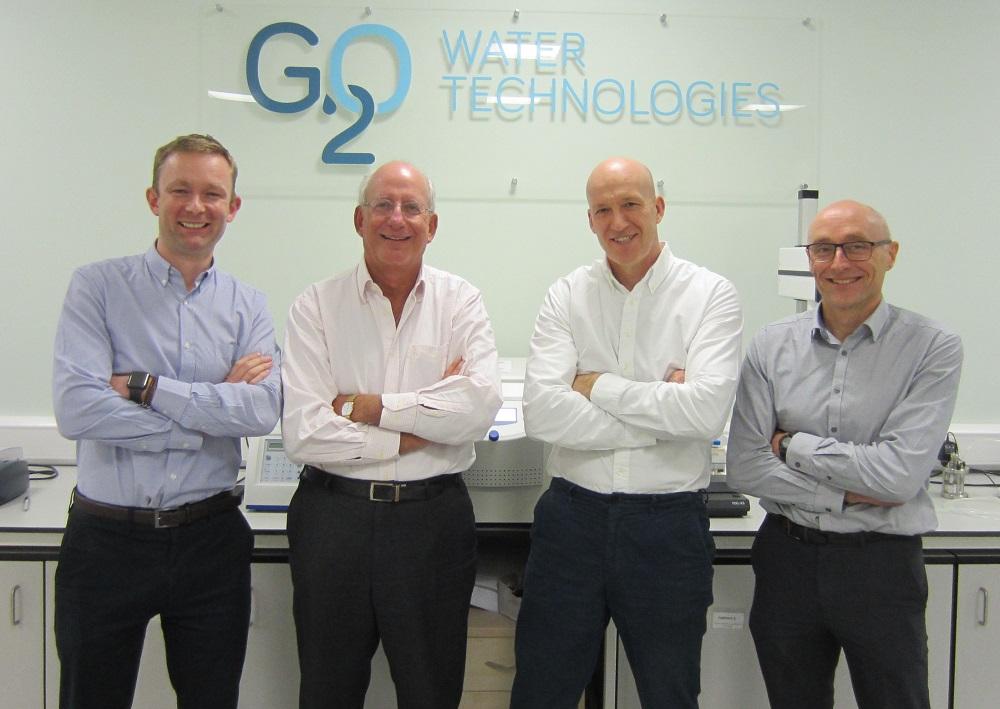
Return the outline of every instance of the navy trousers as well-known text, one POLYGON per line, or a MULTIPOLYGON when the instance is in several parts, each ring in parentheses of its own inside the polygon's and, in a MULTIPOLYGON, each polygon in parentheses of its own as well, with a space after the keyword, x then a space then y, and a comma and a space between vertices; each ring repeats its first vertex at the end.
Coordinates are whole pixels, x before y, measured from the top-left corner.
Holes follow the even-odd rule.
POLYGON ((708 607, 711 603, 714 547, 704 502, 700 493, 649 495, 597 494, 557 477, 536 505, 530 552, 516 632, 516 674, 512 692, 511 709, 568 709, 575 707, 594 670, 609 617, 616 623, 637 684, 643 707, 696 707, 700 686, 700 657, 708 607))
POLYGON ((474 513, 466 487, 460 482, 430 499, 388 503, 348 496, 304 478, 293 497, 288 514, 290 561, 294 590, 293 603, 301 676, 299 706, 304 709, 362 709, 369 681, 371 658, 381 640, 390 667, 399 709, 454 709, 462 699, 469 605, 475 579, 476 545, 474 513))
POLYGON ((920 537, 882 536, 859 543, 811 544, 791 538, 771 515, 763 523, 753 544, 752 559, 756 580, 750 627, 772 709, 831 709, 834 704, 833 687, 835 672, 842 648, 849 667, 856 701, 860 709, 929 709, 926 620, 927 582, 920 537))
POLYGON ((180 709, 236 709, 249 625, 250 601, 250 565, 253 537, 243 514, 234 508, 180 527, 164 529, 133 526, 128 522, 97 517, 73 508, 69 515, 55 578, 55 634, 60 664, 60 708, 65 709, 127 709, 132 703, 147 623, 157 614, 161 618, 169 675, 180 709))

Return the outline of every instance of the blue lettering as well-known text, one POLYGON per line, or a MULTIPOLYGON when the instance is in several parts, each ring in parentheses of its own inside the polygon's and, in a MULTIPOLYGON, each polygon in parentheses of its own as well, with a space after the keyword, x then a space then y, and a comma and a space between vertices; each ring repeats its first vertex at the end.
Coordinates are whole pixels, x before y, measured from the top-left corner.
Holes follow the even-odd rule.
POLYGON ((466 77, 459 75, 444 75, 441 79, 452 82, 451 83, 449 94, 450 102, 450 110, 452 114, 457 111, 457 96, 458 84, 465 81, 466 77))
POLYGON ((479 71, 482 71, 487 61, 499 59, 503 66, 507 68, 507 60, 504 51, 502 42, 497 32, 493 31, 488 42, 479 66, 479 71))
POLYGON ((581 116, 585 117, 588 111, 589 97, 588 85, 590 80, 583 79, 582 96, 576 94, 569 80, 563 78, 563 95, 562 112, 565 116, 567 109, 568 99, 572 99, 578 112, 581 116))
POLYGON ((548 97, 550 104, 550 112, 553 117, 555 114, 555 102, 556 80, 551 78, 550 83, 550 92, 540 92, 536 91, 536 79, 532 77, 530 84, 529 95, 531 99, 529 114, 533 116, 539 98, 548 97))
POLYGON ((732 116, 739 118, 747 118, 752 116, 752 112, 740 110, 741 106, 747 102, 747 97, 741 92, 744 88, 749 89, 754 85, 749 82, 734 82, 732 89, 732 116))
POLYGON ((571 60, 582 73, 585 69, 585 65, 582 58, 585 46, 585 40, 584 35, 574 32, 564 33, 562 47, 563 54, 562 65, 564 73, 566 66, 571 60), (571 38, 579 39, 575 45, 570 43, 571 38))
POLYGON ((390 113, 400 106, 408 93, 412 75, 411 58, 406 42, 398 32, 384 25, 376 24, 362 24, 351 27, 340 36, 332 48, 329 62, 330 72, 328 79, 335 100, 350 111, 357 113, 362 112, 362 104, 356 97, 348 93, 343 83, 343 58, 348 46, 357 39, 363 37, 378 37, 388 42, 394 50, 398 66, 398 81, 395 91, 390 98, 376 105, 374 113, 390 113))
POLYGON ((701 117, 712 116, 715 110, 714 97, 711 93, 715 87, 710 83, 705 81, 696 81, 689 84, 686 96, 686 102, 689 112, 692 116, 701 117), (694 110, 694 100, 696 96, 702 96, 708 92, 708 96, 702 100, 702 105, 707 105, 707 109, 703 111, 698 111, 694 110))
POLYGON ((466 68, 471 68, 477 54, 482 35, 482 29, 476 32, 474 45, 470 48, 464 30, 460 30, 455 45, 450 45, 448 34, 446 30, 442 30, 442 36, 446 54, 451 69, 454 69, 456 61, 460 54, 464 56, 466 68))
POLYGON ((667 117, 677 115, 681 110, 683 105, 682 90, 679 84, 671 80, 662 80, 655 83, 652 87, 650 93, 650 99, 652 111, 655 115, 667 117), (664 111, 659 108, 657 104, 657 99, 660 94, 668 91, 661 91, 660 86, 665 86, 669 87, 669 92, 673 93, 675 102, 674 108, 670 111, 664 111))
POLYGON ((759 111, 757 114, 763 118, 774 118, 780 116, 780 102, 778 97, 765 93, 765 89, 772 89, 776 92, 780 92, 780 86, 771 82, 764 82, 758 86, 757 93, 758 99, 765 104, 770 104, 774 107, 772 111, 759 111))
POLYGON ((635 101, 636 95, 636 83, 634 79, 630 81, 630 88, 629 92, 630 98, 630 116, 642 116, 649 115, 649 110, 641 110, 637 109, 635 101))
POLYGON ((605 115, 611 115, 620 114, 624 111, 625 97, 625 92, 624 85, 620 82, 614 79, 602 79, 595 84, 593 98, 595 111, 600 114, 605 115), (615 108, 608 110, 602 108, 599 101, 601 93, 608 93, 609 91, 617 96, 618 102, 615 108), (610 88, 605 89, 605 85, 610 88))
POLYGON ((474 112, 483 112, 488 113, 491 109, 484 105, 487 94, 487 90, 479 87, 484 83, 488 84, 492 78, 487 75, 471 76, 471 82, 470 109, 474 112))
POLYGON ((557 68, 557 62, 553 61, 547 61, 543 59, 542 48, 547 47, 554 46, 554 41, 556 36, 556 32, 538 32, 536 36, 536 70, 544 70, 557 68))
POLYGON ((262 28, 254 37, 249 46, 246 62, 246 72, 248 84, 251 94, 257 103, 267 110, 279 113, 295 113, 306 109, 315 103, 319 96, 320 72, 316 67, 286 67, 283 74, 290 78, 306 78, 308 88, 306 96, 298 101, 282 102, 271 99, 263 90, 259 75, 260 53, 265 42, 272 37, 281 34, 292 34, 302 38, 311 46, 316 46, 320 40, 312 30, 298 23, 286 22, 278 22, 262 28))
MULTIPOLYGON (((524 82, 521 78, 514 76, 502 78, 498 83, 496 93, 497 105, 500 110, 510 113, 518 113, 522 111, 524 107, 523 105, 513 104, 509 108, 503 100, 503 91, 508 83, 516 82, 523 88, 524 82)), ((517 96, 521 96, 524 94, 518 93, 517 96)))

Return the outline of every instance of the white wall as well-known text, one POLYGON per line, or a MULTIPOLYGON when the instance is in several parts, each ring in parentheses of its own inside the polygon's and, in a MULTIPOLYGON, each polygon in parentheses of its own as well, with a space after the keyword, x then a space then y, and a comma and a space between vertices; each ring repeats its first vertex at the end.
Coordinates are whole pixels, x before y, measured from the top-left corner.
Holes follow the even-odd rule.
MULTIPOLYGON (((583 186, 592 157, 628 151, 649 162, 664 181, 669 210, 660 230, 675 252, 731 277, 744 297, 747 339, 763 324, 791 312, 793 306, 775 295, 775 251, 795 239, 795 192, 801 180, 821 190, 821 203, 848 196, 870 202, 884 213, 902 247, 896 267, 886 280, 889 300, 949 323, 966 341, 966 362, 956 422, 993 423, 1000 385, 991 372, 1000 350, 991 312, 995 305, 990 265, 996 258, 996 176, 1000 168, 1000 140, 995 129, 1000 97, 992 88, 1000 29, 1000 3, 981 1, 817 0, 670 2, 665 42, 692 41, 692 31, 713 26, 765 28, 755 53, 742 44, 705 42, 696 58, 714 66, 771 67, 768 27, 787 34, 792 51, 776 60, 800 70, 815 102, 777 131, 742 127, 638 126, 631 122, 567 121, 562 125, 496 120, 475 124, 463 115, 435 117, 451 128, 425 136, 411 118, 424 107, 415 98, 399 116, 377 120, 365 143, 382 159, 428 155, 422 164, 438 182, 441 227, 427 261, 465 276, 484 291, 503 355, 524 356, 538 304, 551 280, 600 254, 586 223, 583 186), (731 140, 743 141, 739 150, 807 128, 769 161, 726 160, 731 140), (518 192, 509 194, 510 165, 497 165, 517 153, 545 156, 544 171, 535 159, 520 162, 518 192), (682 128, 701 142, 702 159, 694 159, 676 139, 682 128), (714 178, 744 190, 706 191, 714 178)), ((180 132, 212 131, 232 148, 241 166, 242 209, 219 248, 219 266, 266 290, 280 332, 289 303, 306 285, 356 262, 361 246, 349 223, 359 168, 332 169, 318 164, 318 150, 308 142, 321 125, 317 110, 297 117, 234 113, 205 99, 206 84, 227 76, 238 84, 242 59, 220 67, 219 41, 228 41, 226 27, 248 27, 260 17, 301 21, 325 10, 362 23, 361 6, 335 1, 324 6, 279 2, 215 2, 96 0, 34 2, 6 0, 0 5, 0 133, 3 137, 0 258, 4 383, 0 392, 0 415, 50 415, 51 341, 71 269, 88 261, 145 250, 156 225, 143 200, 154 148, 180 132), (316 159, 299 174, 294 158, 304 144, 316 159)), ((521 6, 520 29, 572 29, 569 22, 604 28, 589 39, 594 52, 620 46, 614 61, 639 77, 658 76, 634 30, 638 22, 657 27, 664 3, 622 0, 611 15, 606 2, 585 0, 521 6), (634 68, 627 62, 632 50, 642 55, 634 68)), ((374 5, 371 21, 464 22, 467 27, 509 23, 511 9, 479 0, 394 0, 390 9, 374 5)), ((335 32, 317 26, 324 58, 335 32)), ((712 69, 713 77, 755 80, 712 69)))

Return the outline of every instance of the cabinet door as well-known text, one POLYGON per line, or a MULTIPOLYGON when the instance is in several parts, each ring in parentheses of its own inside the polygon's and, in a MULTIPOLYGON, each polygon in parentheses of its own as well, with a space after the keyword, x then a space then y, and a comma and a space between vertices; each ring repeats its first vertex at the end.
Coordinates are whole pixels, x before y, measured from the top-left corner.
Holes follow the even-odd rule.
MULTIPOLYGON (((928 637, 929 689, 931 707, 948 707, 950 682, 951 636, 951 613, 953 597, 953 580, 954 566, 950 564, 928 564, 926 568, 928 583, 928 599, 926 613, 926 625, 928 637)), ((835 682, 835 709, 857 709, 847 664, 842 657, 838 667, 835 682)))
MULTIPOLYGON (((753 573, 749 564, 715 565, 713 585, 714 604, 708 609, 706 634, 703 641, 701 668, 701 693, 698 704, 708 709, 735 707, 742 709, 767 709, 768 703, 748 625, 754 585, 753 573)), ((617 640, 617 709, 639 709, 640 704, 634 678, 628 664, 624 648, 617 640)))
POLYGON ((956 603, 956 651, 954 705, 955 709, 994 709, 1000 705, 1000 686, 995 679, 996 660, 1000 646, 1000 564, 958 564, 958 587, 956 603))
POLYGON ((44 659, 43 580, 43 562, 3 561, 0 565, 0 686, 2 690, 2 703, 5 707, 30 709, 43 706, 44 685, 42 668, 44 659))
MULTIPOLYGON (((713 587, 715 601, 708 611, 708 627, 703 643, 700 705, 708 709, 735 707, 743 709, 768 709, 768 702, 748 625, 754 582, 752 568, 748 565, 716 565, 713 587)), ((950 649, 951 643, 952 565, 927 565, 929 591, 927 611, 931 706, 948 707, 950 649)), ((618 680, 617 709, 636 709, 640 706, 634 680, 619 640, 618 645, 618 680)), ((835 684, 835 709, 856 709, 846 662, 841 659, 835 684)), ((991 700, 990 707, 997 706, 996 700, 991 700)))

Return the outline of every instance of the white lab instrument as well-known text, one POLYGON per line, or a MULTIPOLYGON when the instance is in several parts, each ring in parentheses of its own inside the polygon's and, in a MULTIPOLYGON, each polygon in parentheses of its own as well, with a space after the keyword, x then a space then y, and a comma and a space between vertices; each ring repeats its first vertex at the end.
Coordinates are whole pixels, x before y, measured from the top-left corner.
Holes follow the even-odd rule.
POLYGON ((778 256, 778 295, 795 299, 797 313, 816 307, 817 299, 814 280, 810 270, 806 250, 800 247, 808 242, 808 228, 817 212, 819 192, 803 186, 798 193, 798 246, 780 248, 778 256))
MULTIPOLYGON (((525 358, 500 358, 499 365, 501 377, 503 403, 486 437, 476 443, 476 461, 463 475, 470 492, 478 524, 499 526, 531 524, 534 505, 543 490, 543 461, 542 444, 525 436, 522 404, 525 358)), ((300 467, 286 458, 280 432, 251 440, 247 459, 245 501, 248 511, 284 512, 297 486, 300 467)))

